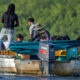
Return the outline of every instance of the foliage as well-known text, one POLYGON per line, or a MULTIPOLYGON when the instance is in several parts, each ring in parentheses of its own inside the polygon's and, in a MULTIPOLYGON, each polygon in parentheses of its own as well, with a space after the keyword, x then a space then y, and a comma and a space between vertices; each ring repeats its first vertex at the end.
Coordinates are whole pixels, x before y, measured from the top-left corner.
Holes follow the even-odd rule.
MULTIPOLYGON (((40 23, 50 32, 51 36, 58 35, 66 35, 70 36, 71 39, 76 39, 80 34, 80 26, 79 28, 80 22, 80 0, 0 0, 0 17, 2 17, 2 14, 7 10, 7 6, 11 3, 15 3, 16 7, 16 13, 17 13, 19 17, 20 25, 19 27, 15 29, 15 35, 19 33, 20 33, 24 34, 25 38, 25 40, 28 40, 29 36, 29 26, 27 21, 28 17, 33 16, 35 19, 36 20, 35 23, 38 22, 40 23)), ((0 27, 1 25, 0 29, 1 31, 1 29, 3 25, 3 24, 0 23, 0 27)))

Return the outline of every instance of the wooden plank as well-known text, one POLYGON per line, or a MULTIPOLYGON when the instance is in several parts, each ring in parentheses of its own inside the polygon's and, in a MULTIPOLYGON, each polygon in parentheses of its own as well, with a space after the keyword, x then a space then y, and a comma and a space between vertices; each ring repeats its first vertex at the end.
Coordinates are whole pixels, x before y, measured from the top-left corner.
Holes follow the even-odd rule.
POLYGON ((23 61, 19 60, 15 60, 16 66, 18 73, 25 74, 23 73, 30 74, 40 74, 41 75, 42 74, 40 70, 39 61, 33 60, 34 61, 30 60, 27 60, 23 61))
POLYGON ((5 72, 12 73, 17 73, 17 71, 15 67, 13 68, 9 67, 1 68, 0 66, 0 72, 2 72, 7 73, 5 72))
POLYGON ((11 62, 0 62, 0 68, 5 67, 13 67, 14 68, 15 67, 15 63, 10 61, 11 62))
POLYGON ((75 61, 73 62, 69 62, 59 61, 55 61, 53 65, 53 69, 52 74, 65 75, 72 75, 73 71, 74 71, 74 67, 75 61))
POLYGON ((15 62, 13 58, 11 59, 12 58, 7 59, 9 58, 0 58, 0 67, 15 67, 15 62))
POLYGON ((0 62, 4 62, 3 61, 5 62, 10 61, 8 62, 12 61, 11 62, 13 61, 14 63, 14 58, 8 58, 10 59, 6 58, 0 58, 0 62))

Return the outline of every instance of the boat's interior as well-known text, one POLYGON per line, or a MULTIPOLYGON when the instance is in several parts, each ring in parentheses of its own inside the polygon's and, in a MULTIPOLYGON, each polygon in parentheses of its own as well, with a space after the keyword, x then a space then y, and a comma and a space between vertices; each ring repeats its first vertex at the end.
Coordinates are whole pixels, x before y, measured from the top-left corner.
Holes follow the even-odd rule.
MULTIPOLYGON (((23 59, 25 60, 30 59, 30 55, 18 54, 16 54, 16 53, 9 50, 1 50, 0 53, 0 55, 9 55, 16 56, 20 56, 22 60, 23 59)), ((58 50, 54 52, 56 53, 55 54, 56 58, 61 57, 66 57, 66 50, 58 50)), ((80 57, 80 46, 79 48, 78 46, 78 51, 79 53, 78 53, 80 57)))

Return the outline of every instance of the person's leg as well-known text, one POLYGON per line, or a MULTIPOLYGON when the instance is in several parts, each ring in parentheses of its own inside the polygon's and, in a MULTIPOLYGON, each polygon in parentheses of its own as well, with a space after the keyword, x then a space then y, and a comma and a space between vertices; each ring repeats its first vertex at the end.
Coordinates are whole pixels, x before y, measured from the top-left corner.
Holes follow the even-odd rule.
POLYGON ((1 49, 2 42, 1 41, 4 36, 5 36, 6 30, 4 29, 2 29, 0 33, 0 51, 1 49))
POLYGON ((6 34, 5 35, 6 31, 5 29, 2 29, 0 35, 0 42, 1 40, 6 34))
POLYGON ((10 43, 13 42, 14 36, 14 30, 11 30, 11 37, 10 35, 11 39, 10 37, 10 43))
POLYGON ((7 34, 8 40, 9 45, 12 41, 13 43, 14 34, 14 30, 12 30, 10 31, 12 32, 7 34))

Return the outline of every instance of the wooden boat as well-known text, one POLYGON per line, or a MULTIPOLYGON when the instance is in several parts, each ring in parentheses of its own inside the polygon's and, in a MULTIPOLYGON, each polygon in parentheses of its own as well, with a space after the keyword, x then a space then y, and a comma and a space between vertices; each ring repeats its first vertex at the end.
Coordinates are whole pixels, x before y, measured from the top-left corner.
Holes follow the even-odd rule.
MULTIPOLYGON (((28 75, 36 75, 37 76, 38 75, 38 76, 49 76, 49 75, 72 75, 72 74, 80 74, 80 60, 77 58, 73 60, 64 60, 64 61, 59 61, 55 59, 55 54, 56 54, 56 57, 58 57, 58 56, 63 57, 64 56, 65 57, 66 56, 66 51, 64 50, 64 51, 58 51, 55 53, 55 50, 53 49, 54 47, 52 44, 46 44, 46 43, 42 43, 40 44, 40 47, 38 47, 39 44, 36 43, 34 42, 34 44, 31 41, 30 43, 27 43, 27 44, 26 43, 18 43, 18 47, 14 44, 11 47, 12 50, 14 50, 15 47, 16 50, 15 51, 17 51, 18 52, 18 50, 20 50, 21 54, 16 54, 16 53, 10 51, 8 51, 8 53, 5 54, 4 52, 6 51, 4 51, 1 53, 1 56, 0 56, 0 72, 3 72, 3 73, 7 72, 7 73, 15 73, 15 74, 28 74, 28 75), (36 60, 34 59, 34 60, 30 60, 30 55, 35 54, 40 58, 40 60, 36 60), (25 49, 23 49, 23 45, 22 44, 24 44, 24 46, 29 45, 29 46, 25 47, 25 49), (30 55, 24 55, 22 54, 24 52, 25 54, 29 54, 30 53, 30 55), (20 44, 22 48, 22 50, 20 49, 20 44), (34 48, 33 45, 37 45, 34 48), (29 52, 29 53, 26 53, 26 51, 29 52), (37 51, 39 51, 39 55, 37 51), (14 47, 13 46, 14 45, 14 47), (30 46, 32 46, 30 47, 30 46), (36 49, 37 48, 37 50, 36 49), (31 50, 33 50, 31 51, 31 50), (35 53, 35 52, 37 52, 35 53), (62 52, 60 53, 60 52, 62 52), (25 45, 26 44, 26 45, 25 45), (23 50, 24 50, 24 51, 23 50), (33 53, 32 52, 33 52, 33 53), (54 54, 55 53, 55 54, 54 54)), ((72 44, 69 44, 72 45, 72 44)))
MULTIPOLYGON (((21 74, 25 75, 23 74, 32 75, 41 76, 46 75, 44 76, 52 75, 56 75, 54 74, 59 75, 71 75, 75 73, 76 74, 80 74, 80 60, 76 60, 66 61, 53 61, 50 65, 49 63, 50 67, 49 65, 47 69, 46 68, 46 72, 47 73, 43 74, 43 67, 40 66, 43 66, 41 60, 30 60, 30 56, 28 55, 20 55, 22 54, 16 55, 16 53, 9 51, 0 51, 2 52, 0 56, 0 72, 5 73, 13 73, 21 75, 21 74), (50 73, 48 73, 48 70, 50 70, 50 73)), ((58 56, 57 54, 56 58, 58 56)))
MULTIPOLYGON (((80 74, 80 60, 76 60, 66 61, 57 61, 53 62, 54 63, 49 65, 51 66, 47 68, 51 68, 50 71, 50 73, 48 74, 45 73, 44 75, 43 72, 41 68, 42 64, 41 66, 41 61, 39 60, 22 60, 18 58, 15 58, 17 59, 10 57, 12 56, 5 56, 2 58, 0 58, 0 72, 5 73, 13 73, 21 75, 21 74, 24 75, 24 74, 29 75, 43 76, 56 75, 69 75, 76 74, 80 74)), ((46 71, 48 71, 47 69, 46 71)))
POLYGON ((20 56, 22 55, 16 55, 12 54, 11 56, 11 52, 12 51, 9 51, 10 53, 7 54, 10 54, 10 55, 0 55, 0 72, 5 73, 13 73, 21 75, 21 74, 25 75, 23 74, 32 75, 41 76, 46 75, 44 76, 52 75, 56 75, 54 74, 59 75, 71 75, 75 73, 76 74, 80 74, 80 60, 76 60, 66 61, 54 61, 54 62, 50 64, 49 63, 50 67, 48 66, 47 70, 46 68, 46 72, 44 75, 42 70, 44 69, 40 66, 43 66, 41 60, 30 60, 29 58, 29 54, 28 56, 27 54, 25 59, 25 55, 20 56), (51 68, 50 71, 50 73, 48 73, 49 68, 51 68))
POLYGON ((48 66, 47 70, 46 68, 46 72, 47 73, 43 74, 43 67, 40 66, 43 66, 41 60, 32 60, 28 59, 31 57, 28 55, 20 55, 22 54, 16 55, 17 54, 12 52, 11 54, 11 51, 0 51, 2 52, 6 52, 6 54, 4 53, 2 54, 1 52, 0 59, 0 72, 5 73, 13 73, 21 75, 27 74, 28 75, 29 75, 44 76, 42 75, 46 76, 51 75, 56 75, 54 74, 59 75, 71 75, 75 73, 76 74, 80 74, 80 60, 76 60, 66 61, 52 61, 54 62, 50 64, 49 63, 50 67, 48 66), (49 67, 50 69, 50 73, 48 73, 49 67), (8 55, 9 54, 11 55, 8 55))
MULTIPOLYGON (((40 66, 41 66, 40 63, 42 63, 38 60, 28 60, 20 61, 22 60, 17 60, 15 61, 16 65, 17 73, 22 74, 32 74, 42 76, 56 75, 69 75, 76 74, 80 74, 80 60, 72 60, 68 62, 66 61, 61 62, 63 61, 55 61, 53 64, 49 64, 52 66, 47 68, 51 68, 50 71, 51 71, 50 74, 45 74, 47 73, 43 74, 43 72, 40 66)), ((48 71, 47 69, 46 71, 48 71)))

